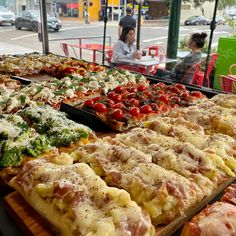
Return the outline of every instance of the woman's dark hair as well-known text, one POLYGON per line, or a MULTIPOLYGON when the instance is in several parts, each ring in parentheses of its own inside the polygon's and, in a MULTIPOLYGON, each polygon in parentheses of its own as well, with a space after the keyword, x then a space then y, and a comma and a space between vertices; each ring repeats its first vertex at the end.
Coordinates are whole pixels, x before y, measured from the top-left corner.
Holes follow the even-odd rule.
POLYGON ((203 48, 205 43, 205 39, 207 36, 207 34, 203 32, 201 33, 196 33, 192 34, 190 39, 196 44, 197 48, 203 48))
POLYGON ((122 28, 122 32, 120 38, 121 41, 126 42, 126 37, 128 33, 132 30, 135 31, 135 29, 131 26, 126 26, 122 28))

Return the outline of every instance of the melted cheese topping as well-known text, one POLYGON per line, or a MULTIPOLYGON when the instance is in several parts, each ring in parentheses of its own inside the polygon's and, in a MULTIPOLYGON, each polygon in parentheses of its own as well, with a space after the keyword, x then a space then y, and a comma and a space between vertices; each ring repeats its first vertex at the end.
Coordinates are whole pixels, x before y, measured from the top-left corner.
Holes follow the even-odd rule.
POLYGON ((197 222, 201 230, 201 236, 207 236, 211 235, 218 236, 229 236, 236 235, 236 206, 226 203, 218 202, 206 209, 207 215, 200 218, 201 219, 197 222))

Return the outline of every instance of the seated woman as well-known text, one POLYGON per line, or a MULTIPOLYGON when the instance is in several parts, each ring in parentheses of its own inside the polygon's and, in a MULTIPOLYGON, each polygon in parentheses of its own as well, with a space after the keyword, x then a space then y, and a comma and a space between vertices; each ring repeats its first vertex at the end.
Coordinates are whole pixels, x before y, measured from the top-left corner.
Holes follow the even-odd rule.
POLYGON ((160 69, 157 70, 155 76, 159 77, 160 78, 168 78, 177 81, 185 83, 190 83, 192 79, 193 72, 188 75, 184 80, 185 81, 181 81, 184 77, 187 71, 195 64, 201 61, 202 57, 201 52, 201 50, 204 46, 207 35, 206 33, 193 33, 188 41, 188 45, 187 45, 191 50, 191 51, 183 60, 176 64, 176 65, 171 71, 160 69))
POLYGON ((135 58, 140 59, 141 57, 141 52, 137 51, 135 43, 135 30, 133 27, 129 26, 125 26, 124 28, 123 26, 122 32, 120 38, 116 44, 114 45, 112 58, 111 61, 113 65, 115 65, 122 64, 122 60, 125 59, 131 59, 135 58))

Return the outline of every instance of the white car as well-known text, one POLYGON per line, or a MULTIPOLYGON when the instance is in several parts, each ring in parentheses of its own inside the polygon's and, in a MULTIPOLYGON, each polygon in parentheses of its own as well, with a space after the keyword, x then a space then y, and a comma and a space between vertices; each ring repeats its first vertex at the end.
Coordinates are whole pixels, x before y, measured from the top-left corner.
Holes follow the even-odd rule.
POLYGON ((15 18, 15 14, 6 8, 2 6, 0 6, 0 24, 5 23, 9 23, 13 25, 14 25, 15 18))

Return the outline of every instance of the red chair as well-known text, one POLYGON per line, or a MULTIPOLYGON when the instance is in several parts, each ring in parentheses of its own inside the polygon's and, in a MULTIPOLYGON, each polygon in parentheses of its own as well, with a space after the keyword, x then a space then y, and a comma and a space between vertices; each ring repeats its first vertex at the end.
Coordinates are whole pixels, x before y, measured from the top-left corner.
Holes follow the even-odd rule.
POLYGON ((143 74, 146 74, 146 68, 144 67, 138 66, 126 65, 122 64, 124 65, 118 65, 116 66, 117 68, 131 71, 143 74))
POLYGON ((153 53, 155 57, 156 55, 156 57, 160 55, 160 54, 165 55, 165 49, 161 46, 154 45, 152 46, 151 46, 147 48, 143 49, 146 50, 148 50, 148 55, 153 55, 153 53))
MULTIPOLYGON (((211 59, 209 63, 206 75, 207 85, 207 87, 210 87, 210 74, 215 64, 218 57, 218 54, 216 53, 211 55, 211 59)), ((203 86, 204 75, 204 71, 202 71, 198 70, 196 74, 196 76, 198 80, 198 81, 202 81, 202 84, 199 86, 203 86)))
POLYGON ((236 75, 236 64, 232 64, 229 69, 229 73, 232 75, 236 75), (234 71, 235 68, 235 73, 234 71))
POLYGON ((218 78, 218 80, 223 91, 232 93, 236 93, 236 76, 232 76, 220 75, 218 78))
POLYGON ((113 51, 112 49, 108 50, 107 50, 105 54, 106 54, 106 60, 108 63, 109 65, 111 63, 113 51))
POLYGON ((60 45, 66 57, 67 56, 68 58, 69 55, 68 44, 64 43, 61 43, 60 45))
POLYGON ((197 62, 199 63, 195 63, 192 67, 191 66, 188 70, 184 75, 180 81, 180 82, 185 83, 185 80, 189 77, 191 76, 191 82, 190 80, 189 84, 193 84, 197 85, 202 86, 203 82, 203 79, 200 78, 200 79, 196 76, 199 71, 199 70, 201 66, 201 62, 197 62))

